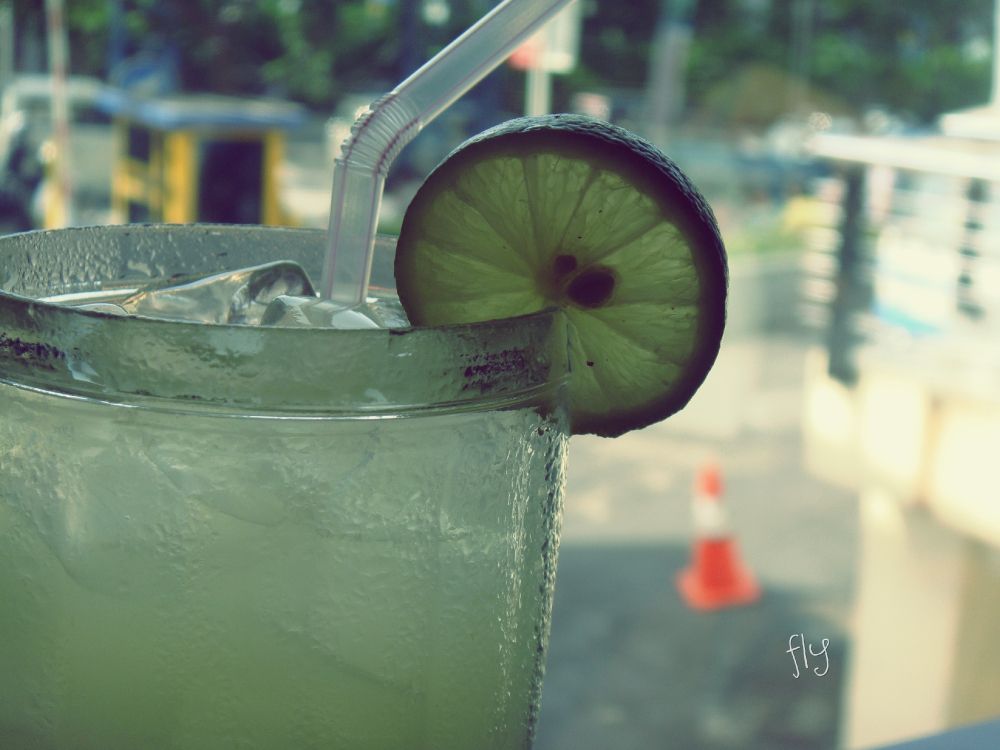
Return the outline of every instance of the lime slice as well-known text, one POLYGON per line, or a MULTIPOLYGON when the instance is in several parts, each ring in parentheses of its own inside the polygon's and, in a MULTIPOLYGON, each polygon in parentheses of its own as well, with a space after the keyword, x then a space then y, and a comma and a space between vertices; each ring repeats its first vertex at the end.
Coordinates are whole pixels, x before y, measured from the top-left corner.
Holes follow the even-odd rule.
POLYGON ((395 274, 400 300, 414 326, 464 323, 521 315, 556 305, 565 311, 570 329, 570 407, 573 432, 613 436, 657 422, 683 407, 701 384, 717 356, 724 325, 728 274, 724 248, 712 210, 679 168, 651 144, 616 126, 579 115, 516 118, 474 137, 453 151, 422 184, 405 215, 397 247, 395 274))

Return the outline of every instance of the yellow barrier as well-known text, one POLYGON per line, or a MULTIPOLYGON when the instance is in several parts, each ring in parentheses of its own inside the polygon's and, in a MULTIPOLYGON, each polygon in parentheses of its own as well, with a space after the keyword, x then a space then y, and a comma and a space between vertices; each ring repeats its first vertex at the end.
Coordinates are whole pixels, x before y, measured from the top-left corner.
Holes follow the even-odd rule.
POLYGON ((116 153, 112 176, 112 218, 117 223, 140 222, 191 223, 197 222, 250 223, 277 225, 292 223, 281 209, 279 177, 285 146, 285 133, 305 119, 302 109, 286 102, 247 100, 205 95, 191 95, 136 101, 117 91, 102 103, 114 116, 116 153))

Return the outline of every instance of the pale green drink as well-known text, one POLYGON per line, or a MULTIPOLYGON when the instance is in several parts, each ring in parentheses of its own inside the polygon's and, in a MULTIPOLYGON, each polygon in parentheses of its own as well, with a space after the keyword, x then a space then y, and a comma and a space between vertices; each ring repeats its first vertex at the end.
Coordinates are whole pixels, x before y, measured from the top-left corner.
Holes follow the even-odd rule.
POLYGON ((312 272, 322 253, 321 233, 252 228, 118 227, 0 238, 0 573, 0 748, 374 748, 528 748, 538 708, 559 531, 567 432, 562 393, 565 376, 565 330, 558 314, 439 329, 332 331, 200 325, 115 317, 26 301, 32 297, 130 287, 175 273, 209 272, 280 258, 296 260, 312 272))

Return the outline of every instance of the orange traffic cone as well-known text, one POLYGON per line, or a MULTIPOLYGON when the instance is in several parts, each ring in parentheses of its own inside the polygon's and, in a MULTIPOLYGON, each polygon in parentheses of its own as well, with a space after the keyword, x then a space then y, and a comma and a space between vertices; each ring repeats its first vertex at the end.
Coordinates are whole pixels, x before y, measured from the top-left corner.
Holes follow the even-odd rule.
POLYGON ((710 610, 752 603, 760 598, 760 590, 753 575, 741 562, 736 543, 729 528, 728 515, 721 500, 722 482, 718 466, 706 465, 699 473, 696 480, 693 510, 696 537, 691 564, 678 574, 676 581, 681 596, 692 609, 710 610))

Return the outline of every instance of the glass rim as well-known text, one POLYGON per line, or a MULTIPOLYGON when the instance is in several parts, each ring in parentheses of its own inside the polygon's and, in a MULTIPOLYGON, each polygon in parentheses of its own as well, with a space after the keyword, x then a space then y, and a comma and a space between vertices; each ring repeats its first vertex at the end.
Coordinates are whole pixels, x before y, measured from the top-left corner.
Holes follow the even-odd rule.
POLYGON ((134 224, 32 231, 0 237, 0 381, 38 391, 102 402, 159 409, 251 416, 401 416, 430 409, 479 409, 523 401, 553 401, 568 377, 566 319, 553 307, 514 318, 439 326, 357 330, 264 327, 119 316, 36 300, 24 292, 46 288, 48 294, 100 290, 102 284, 151 281, 171 275, 171 262, 215 273, 219 257, 233 251, 239 262, 224 261, 232 269, 249 266, 276 246, 280 251, 267 260, 289 259, 313 265, 321 261, 326 232, 301 228, 203 224, 188 225, 134 224), (144 276, 132 271, 152 266, 144 276))

